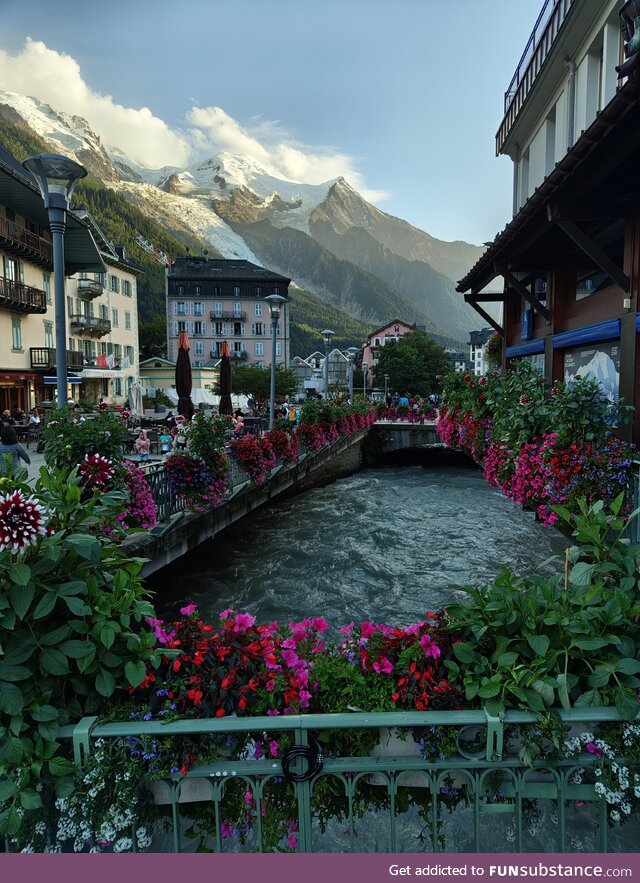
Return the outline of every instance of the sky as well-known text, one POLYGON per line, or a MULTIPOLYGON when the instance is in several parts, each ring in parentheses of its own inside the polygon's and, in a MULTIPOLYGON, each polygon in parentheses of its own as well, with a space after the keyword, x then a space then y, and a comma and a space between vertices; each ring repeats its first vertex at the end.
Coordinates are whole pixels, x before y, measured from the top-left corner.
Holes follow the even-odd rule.
POLYGON ((116 146, 147 166, 183 165, 223 150, 250 156, 274 174, 303 183, 320 183, 342 175, 376 206, 444 240, 460 239, 479 244, 491 239, 511 219, 512 163, 508 157, 495 157, 495 134, 502 119, 503 97, 541 7, 543 0, 180 0, 0 0, 0 89, 38 96, 56 109, 85 117, 107 146, 116 146))

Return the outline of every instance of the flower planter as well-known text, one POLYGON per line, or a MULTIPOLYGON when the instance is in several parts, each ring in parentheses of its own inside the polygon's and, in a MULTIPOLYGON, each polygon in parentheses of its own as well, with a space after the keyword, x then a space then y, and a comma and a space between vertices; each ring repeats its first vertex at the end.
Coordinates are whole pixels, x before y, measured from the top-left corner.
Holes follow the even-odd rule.
MULTIPOLYGON (((180 788, 178 804, 211 801, 213 796, 211 787, 205 778, 197 778, 188 778, 176 783, 176 787, 180 788)), ((154 781, 148 784, 154 799, 154 803, 159 806, 170 805, 173 803, 172 796, 172 784, 166 781, 154 781)))
MULTIPOLYGON (((421 757, 420 748, 418 744, 414 739, 410 730, 403 731, 393 727, 380 727, 380 740, 377 746, 371 752, 372 757, 381 759, 394 758, 400 761, 400 766, 403 759, 413 759, 421 757)), ((402 774, 401 785, 413 787, 426 787, 428 783, 424 775, 418 772, 407 772, 402 774)), ((369 777, 369 784, 386 786, 387 782, 385 776, 378 774, 374 774, 369 777)))

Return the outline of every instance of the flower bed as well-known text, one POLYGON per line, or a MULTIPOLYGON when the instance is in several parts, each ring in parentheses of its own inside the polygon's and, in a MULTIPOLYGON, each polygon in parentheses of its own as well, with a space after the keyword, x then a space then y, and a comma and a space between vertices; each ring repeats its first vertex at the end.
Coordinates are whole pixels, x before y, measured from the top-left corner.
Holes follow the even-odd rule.
POLYGON ((264 486, 272 471, 277 465, 275 453, 269 439, 265 436, 244 436, 237 439, 233 439, 230 444, 230 455, 237 462, 240 469, 258 486, 264 486))
POLYGON ((186 452, 172 454, 165 462, 164 466, 168 487, 179 498, 185 500, 188 507, 200 512, 206 511, 219 504, 226 495, 228 490, 226 478, 228 464, 224 455, 220 454, 218 461, 218 469, 216 473, 200 459, 186 452))

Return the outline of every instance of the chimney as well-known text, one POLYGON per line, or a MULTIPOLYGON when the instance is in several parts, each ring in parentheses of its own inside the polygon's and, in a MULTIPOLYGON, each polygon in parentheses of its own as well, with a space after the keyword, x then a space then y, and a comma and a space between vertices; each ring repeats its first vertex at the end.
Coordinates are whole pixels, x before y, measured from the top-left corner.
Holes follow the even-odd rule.
POLYGON ((126 255, 125 246, 123 245, 115 245, 115 249, 118 256, 122 261, 126 261, 127 259, 126 255))

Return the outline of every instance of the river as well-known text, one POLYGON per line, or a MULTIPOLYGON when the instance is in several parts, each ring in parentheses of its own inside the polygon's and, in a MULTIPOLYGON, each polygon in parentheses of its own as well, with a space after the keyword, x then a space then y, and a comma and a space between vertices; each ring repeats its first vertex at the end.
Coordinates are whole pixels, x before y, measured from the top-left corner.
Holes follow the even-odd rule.
POLYGON ((259 622, 295 620, 323 614, 334 627, 361 619, 405 626, 460 596, 462 586, 487 584, 506 566, 522 574, 541 569, 542 563, 552 555, 563 555, 566 541, 560 533, 535 522, 532 513, 525 512, 487 485, 477 467, 436 453, 424 461, 365 470, 321 488, 261 508, 148 580, 158 612, 169 620, 185 604, 196 602, 203 618, 210 620, 227 607, 253 613, 259 622))

